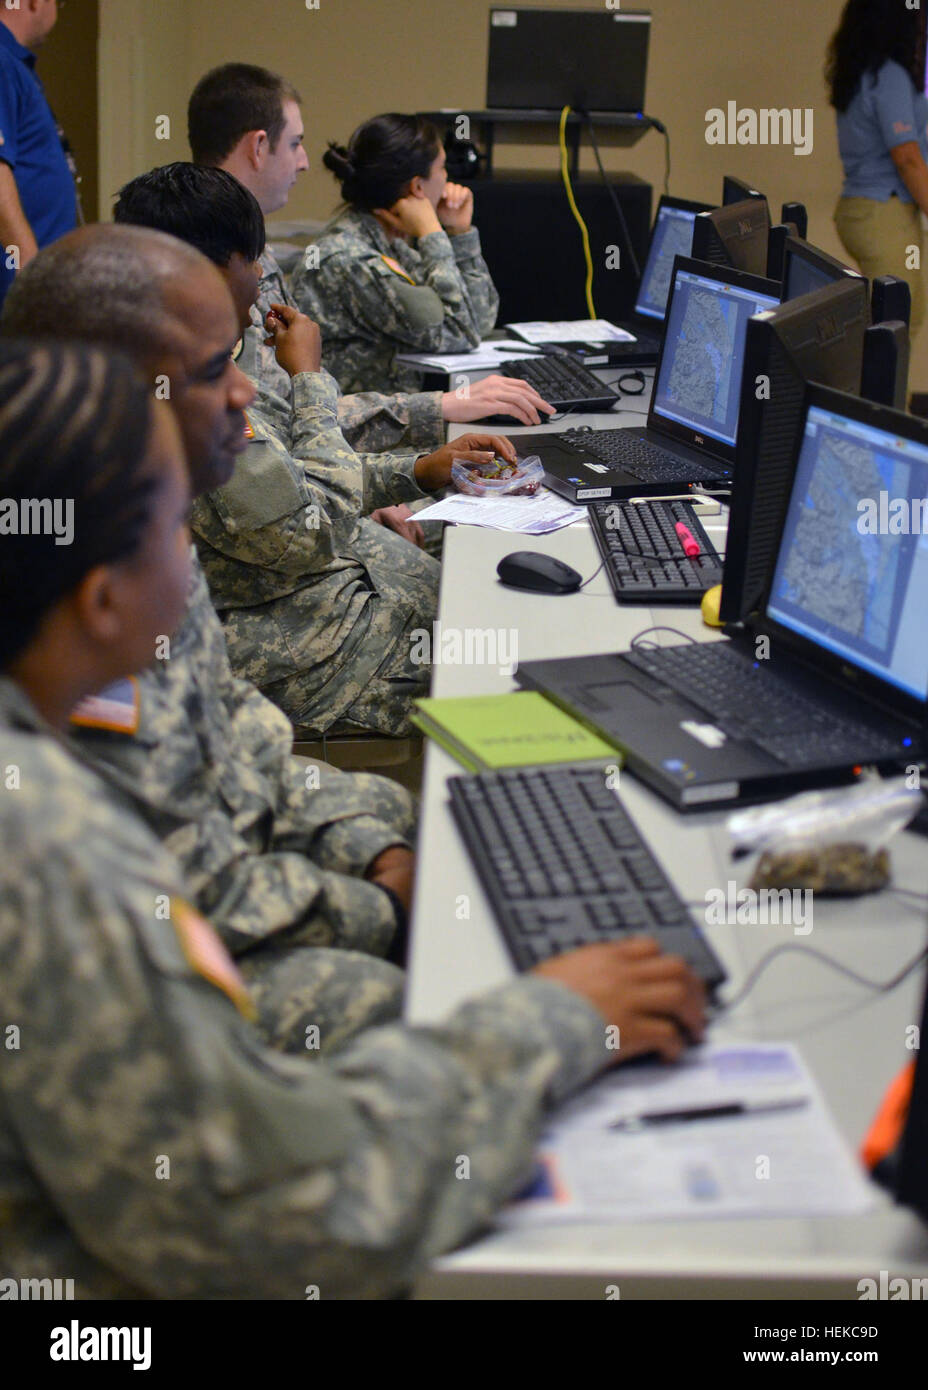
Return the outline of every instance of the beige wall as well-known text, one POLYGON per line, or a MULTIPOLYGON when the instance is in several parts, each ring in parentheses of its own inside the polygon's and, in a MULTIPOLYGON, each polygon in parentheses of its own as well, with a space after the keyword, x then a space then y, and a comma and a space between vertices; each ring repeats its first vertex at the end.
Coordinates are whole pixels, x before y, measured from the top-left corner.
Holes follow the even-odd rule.
MULTIPOLYGON (((319 0, 319 10, 308 10, 302 0, 157 0, 101 0, 101 96, 108 109, 103 122, 105 187, 154 163, 187 156, 184 104, 194 81, 211 66, 230 60, 255 62, 282 71, 302 90, 310 165, 287 210, 287 216, 323 216, 335 203, 338 188, 319 162, 327 138, 346 139, 356 124, 376 112, 484 104, 488 0, 319 0), (171 116, 172 140, 155 139, 155 117, 171 116)), ((830 213, 840 182, 833 115, 826 103, 821 72, 825 45, 841 8, 841 0, 700 0, 650 0, 653 17, 647 108, 667 125, 672 138, 672 190, 681 196, 711 198, 728 169, 754 179, 776 203, 793 196, 809 203, 817 242, 831 236, 830 213), (755 107, 812 106, 815 113, 815 152, 805 159, 778 147, 709 147, 705 141, 705 110, 732 100, 755 107)), ((663 178, 663 140, 652 132, 634 149, 609 151, 609 167, 631 169, 659 187, 663 178)), ((556 152, 507 150, 505 163, 556 165, 556 152)))
MULTIPOLYGON (((101 0, 101 205, 123 180, 155 164, 189 156, 185 133, 185 101, 196 79, 211 66, 230 60, 255 62, 281 71, 302 90, 310 165, 283 216, 323 218, 335 204, 338 188, 319 162, 327 138, 344 140, 361 120, 379 111, 482 105, 485 97, 488 0, 318 0, 319 9, 306 9, 305 0, 134 0, 101 0), (172 118, 172 140, 155 139, 155 119, 162 114, 172 118)), ((653 16, 646 109, 667 124, 672 143, 671 191, 685 197, 716 199, 725 171, 751 179, 769 195, 775 214, 786 198, 807 203, 811 240, 840 255, 831 215, 841 182, 833 113, 827 104, 822 73, 825 49, 844 0, 645 0, 638 0, 653 16), (705 112, 733 100, 748 107, 812 107, 814 114, 814 152, 804 158, 783 147, 707 145, 705 112)), ((662 189, 665 142, 652 131, 634 149, 607 151, 607 167, 632 170, 662 189)), ((507 149, 500 163, 556 167, 556 151, 507 149)), ((589 0, 559 0, 560 4, 590 9, 589 0)))

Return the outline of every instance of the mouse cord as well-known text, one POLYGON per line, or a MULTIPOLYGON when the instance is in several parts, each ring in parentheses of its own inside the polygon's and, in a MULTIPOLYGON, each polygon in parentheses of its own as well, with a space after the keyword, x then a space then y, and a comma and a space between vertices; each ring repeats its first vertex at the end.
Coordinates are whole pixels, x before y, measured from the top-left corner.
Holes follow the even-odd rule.
POLYGON ((584 581, 578 586, 577 592, 583 589, 597 577, 604 567, 605 561, 603 561, 593 573, 584 581))
POLYGON ((695 638, 675 628, 665 625, 655 625, 641 631, 632 640, 630 649, 635 650, 640 644, 657 649, 661 644, 652 642, 645 644, 643 640, 651 633, 666 632, 681 638, 694 645, 698 644, 695 638))
POLYGON ((882 993, 893 990, 923 961, 928 957, 928 949, 924 948, 895 975, 885 981, 873 980, 859 974, 846 965, 814 947, 793 943, 776 946, 764 956, 749 973, 740 989, 731 998, 721 1001, 717 1007, 717 1013, 730 1011, 739 1005, 753 988, 760 976, 776 956, 791 951, 798 951, 817 959, 864 987, 882 993))

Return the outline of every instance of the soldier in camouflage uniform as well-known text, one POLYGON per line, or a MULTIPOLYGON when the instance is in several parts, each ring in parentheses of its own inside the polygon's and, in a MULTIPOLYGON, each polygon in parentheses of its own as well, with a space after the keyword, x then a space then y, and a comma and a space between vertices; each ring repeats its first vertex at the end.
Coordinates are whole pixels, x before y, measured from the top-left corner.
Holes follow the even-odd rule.
POLYGON ((324 362, 344 390, 418 390, 423 373, 396 360, 398 351, 461 352, 476 347, 494 327, 500 300, 480 251, 480 235, 472 225, 473 193, 468 187, 446 183, 445 156, 436 127, 422 117, 387 115, 369 120, 352 135, 348 150, 331 144, 322 158, 339 180, 346 205, 311 249, 317 254, 296 268, 292 288, 298 307, 318 322, 322 332, 324 362))
MULTIPOLYGON (((188 104, 188 135, 195 162, 227 170, 257 198, 265 217, 279 211, 287 204, 294 181, 307 167, 298 92, 278 75, 253 65, 232 63, 211 70, 197 85, 188 104)), ((495 374, 476 383, 445 392, 382 393, 365 390, 338 399, 339 425, 348 443, 361 453, 407 448, 432 451, 444 441, 444 421, 468 422, 507 412, 526 425, 538 424, 553 409, 526 383, 495 374)), ((272 423, 285 439, 292 405, 290 381, 265 342, 267 317, 274 304, 297 307, 273 251, 266 247, 261 258, 261 284, 239 365, 258 386, 263 406, 272 411, 272 423)), ((314 264, 316 247, 307 249, 308 264, 314 264)))
MULTIPOLYGON (((387 394, 371 391, 342 395, 339 390, 337 404, 338 424, 347 442, 359 453, 371 453, 383 450, 411 449, 431 452, 444 442, 443 393, 437 391, 387 394)), ((240 367, 256 384, 263 403, 271 412, 274 426, 280 431, 289 429, 292 400, 291 380, 277 362, 273 346, 266 345, 266 323, 273 304, 297 307, 271 247, 265 246, 261 258, 261 276, 258 297, 251 313, 251 323, 244 335, 240 367)))
MULTIPOLYGON (((430 666, 415 663, 416 632, 429 631, 437 616, 438 562, 368 518, 376 509, 421 496, 450 481, 451 455, 469 457, 498 446, 514 457, 512 446, 494 436, 464 436, 432 455, 354 454, 338 428, 336 388, 319 369, 318 328, 295 311, 279 306, 273 329, 281 362, 293 379, 293 412, 285 444, 261 399, 249 413, 249 443, 230 483, 195 502, 192 523, 212 599, 223 620, 233 670, 258 685, 301 728, 314 733, 361 729, 396 735, 408 732, 412 699, 427 694, 430 666)), ((138 177, 121 191, 114 219, 171 232, 204 250, 223 272, 239 307, 241 326, 247 325, 256 289, 255 247, 260 245, 263 222, 258 202, 233 176, 221 170, 181 162, 138 177)))
MULTIPOLYGON (((381 1018, 386 995, 399 1012, 401 973, 379 957, 401 958, 407 890, 395 866, 406 855, 408 879, 414 826, 413 802, 402 788, 384 778, 308 766, 291 755, 292 729, 282 713, 230 669, 223 634, 200 569, 195 562, 186 614, 166 653, 137 676, 137 701, 112 698, 82 706, 72 730, 74 745, 123 793, 181 863, 198 909, 208 913, 235 955, 257 952, 248 969, 255 980, 266 945, 332 947, 366 953, 374 1018, 381 1018)), ((174 407, 183 424, 195 487, 213 486, 230 473, 233 459, 244 445, 242 408, 251 402, 253 390, 229 360, 210 400, 209 429, 193 396, 204 394, 202 362, 228 357, 237 331, 233 306, 217 272, 191 249, 165 237, 128 228, 94 227, 55 243, 21 273, 5 305, 3 333, 25 332, 117 343, 134 354, 151 380, 169 370, 177 386, 186 380, 194 386, 174 392, 174 407), (173 299, 181 284, 201 314, 208 307, 215 319, 190 334, 176 317, 185 298, 173 299)), ((328 988, 332 966, 305 953, 300 998, 313 988, 319 1000, 328 988)), ((282 965, 275 948, 268 985, 279 996, 281 979, 297 967, 282 965)))
POLYGON ((439 1028, 375 1027, 308 1062, 309 1031, 302 1056, 267 1047, 251 1024, 256 1010, 245 983, 208 922, 189 906, 180 867, 120 792, 67 751, 61 737, 74 702, 137 665, 183 612, 189 552, 183 521, 188 491, 176 428, 166 405, 150 403, 129 368, 85 350, 0 345, 0 493, 72 499, 76 525, 67 567, 50 535, 3 536, 0 546, 0 761, 5 769, 0 808, 0 1014, 6 1025, 0 1073, 0 1203, 4 1276, 72 1280, 77 1298, 238 1298, 375 1297, 403 1291, 428 1261, 481 1226, 530 1171, 534 1140, 546 1110, 608 1063, 655 1048, 679 1056, 684 1028, 698 1036, 704 1019, 699 988, 682 962, 662 957, 650 942, 627 942, 573 952, 456 1010, 439 1028), (606 1045, 618 1029, 621 1053, 606 1045))

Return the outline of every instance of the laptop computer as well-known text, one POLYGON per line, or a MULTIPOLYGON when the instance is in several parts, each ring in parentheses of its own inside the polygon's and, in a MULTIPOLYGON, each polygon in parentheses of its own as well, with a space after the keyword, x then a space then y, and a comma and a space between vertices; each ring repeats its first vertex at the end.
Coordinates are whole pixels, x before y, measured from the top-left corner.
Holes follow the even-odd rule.
POLYGON ((577 354, 588 367, 615 365, 634 367, 655 365, 659 356, 672 278, 674 259, 677 255, 691 257, 693 228, 697 214, 712 209, 708 204, 664 196, 660 198, 634 308, 633 317, 626 321, 617 321, 616 326, 633 335, 635 341, 609 341, 601 343, 574 342, 561 345, 577 354))
POLYGON ((928 646, 922 638, 928 598, 928 492, 928 423, 820 386, 809 386, 794 478, 771 579, 759 615, 730 640, 661 647, 641 643, 621 654, 524 664, 516 675, 522 685, 541 691, 626 752, 628 768, 680 810, 766 799, 814 785, 854 779, 867 764, 886 770, 916 765, 925 757, 928 702, 928 646))
POLYGON ((736 445, 746 324, 751 316, 779 305, 779 285, 728 267, 712 266, 679 255, 674 260, 665 331, 657 367, 646 427, 557 433, 507 432, 521 454, 538 454, 544 466, 546 486, 573 501, 656 495, 697 485, 701 491, 730 491, 736 445))
POLYGON ((616 326, 633 335, 635 342, 609 342, 592 347, 576 344, 586 365, 653 366, 658 362, 671 286, 675 256, 691 257, 692 251, 693 225, 698 214, 711 208, 708 204, 664 196, 659 201, 632 318, 626 321, 619 321, 616 326))
POLYGON ((560 111, 566 104, 579 111, 642 114, 644 103, 651 13, 617 9, 491 8, 489 18, 487 107, 498 108, 560 111))

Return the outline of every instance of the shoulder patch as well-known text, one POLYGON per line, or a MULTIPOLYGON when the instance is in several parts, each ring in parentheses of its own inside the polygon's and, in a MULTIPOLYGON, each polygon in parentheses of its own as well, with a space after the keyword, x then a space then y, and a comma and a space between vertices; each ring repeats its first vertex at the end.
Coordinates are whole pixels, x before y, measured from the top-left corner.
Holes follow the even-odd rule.
POLYGON ((171 898, 171 920, 184 954, 192 969, 226 994, 242 1015, 251 1021, 256 1019, 257 1011, 245 983, 221 939, 211 924, 183 899, 171 898))
POLYGON ((97 694, 86 697, 79 702, 70 715, 70 723, 79 727, 102 729, 129 735, 138 733, 140 700, 138 680, 134 677, 128 677, 114 683, 97 694))
POLYGON ((252 441, 256 438, 254 429, 246 413, 245 418, 245 424, 244 433, 246 440, 252 441))
POLYGON ((395 259, 386 255, 382 254, 381 259, 390 269, 413 285, 417 284, 414 280, 395 259))

